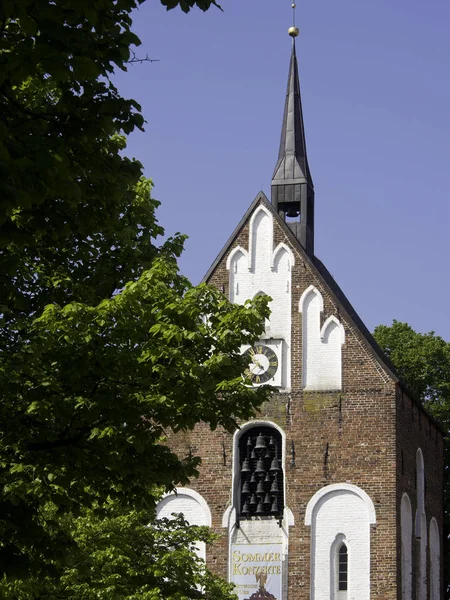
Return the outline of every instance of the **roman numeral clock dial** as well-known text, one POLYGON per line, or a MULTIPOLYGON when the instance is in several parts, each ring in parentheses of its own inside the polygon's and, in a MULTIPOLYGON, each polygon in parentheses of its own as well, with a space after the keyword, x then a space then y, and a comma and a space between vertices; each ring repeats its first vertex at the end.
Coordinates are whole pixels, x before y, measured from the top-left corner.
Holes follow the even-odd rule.
POLYGON ((253 384, 261 384, 269 382, 273 380, 279 368, 279 360, 275 351, 267 345, 259 343, 247 349, 244 353, 244 357, 249 359, 249 365, 247 373, 253 384))

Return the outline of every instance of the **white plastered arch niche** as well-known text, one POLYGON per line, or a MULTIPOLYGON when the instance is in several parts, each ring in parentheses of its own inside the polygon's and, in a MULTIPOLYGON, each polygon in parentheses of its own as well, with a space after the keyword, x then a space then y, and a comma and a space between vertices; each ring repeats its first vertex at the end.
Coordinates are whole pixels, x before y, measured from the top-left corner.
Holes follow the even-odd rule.
MULTIPOLYGON (((177 488, 176 492, 167 494, 158 504, 156 510, 156 519, 166 518, 171 519, 173 514, 182 513, 186 521, 193 525, 206 526, 211 527, 212 522, 211 513, 208 505, 204 498, 197 492, 188 488, 177 488)), ((199 557, 206 561, 206 546, 204 542, 197 542, 196 546, 199 557)))
POLYGON ((303 387, 307 390, 342 390, 342 346, 345 342, 345 332, 342 323, 333 315, 327 318, 321 328, 321 314, 323 310, 323 297, 316 287, 311 285, 302 294, 299 304, 299 310, 302 314, 302 354, 303 358, 302 369, 302 379, 303 387))
POLYGON ((327 486, 319 490, 308 503, 305 516, 305 525, 311 527, 311 600, 337 600, 333 562, 334 551, 339 540, 344 540, 348 551, 348 600, 370 600, 370 525, 376 523, 375 509, 372 501, 365 491, 354 485, 342 483, 327 486))
POLYGON ((281 381, 281 387, 290 388, 291 309, 291 273, 294 262, 294 256, 290 248, 284 243, 279 243, 274 249, 274 226, 272 213, 265 206, 259 205, 252 214, 249 224, 249 245, 248 249, 238 246, 232 249, 227 258, 226 266, 229 272, 229 297, 231 302, 242 304, 247 300, 252 299, 259 293, 263 292, 272 298, 270 305, 271 313, 270 318, 266 322, 265 339, 282 340, 281 381))
POLYGON ((436 520, 433 516, 430 523, 430 600, 439 600, 440 596, 440 541, 439 528, 436 520))
MULTIPOLYGON (((286 436, 283 430, 273 422, 260 420, 254 420, 243 425, 235 432, 233 440, 233 462, 231 504, 226 510, 222 519, 222 527, 228 529, 229 558, 228 562, 229 580, 233 581, 232 567, 233 563, 232 558, 233 549, 238 545, 253 545, 278 544, 282 545, 283 581, 283 598, 287 598, 287 590, 288 578, 287 567, 289 532, 289 528, 294 525, 294 517, 290 508, 285 504, 281 524, 277 518, 256 518, 249 520, 239 520, 240 500, 240 488, 241 484, 240 471, 239 438, 253 428, 256 435, 259 431, 259 427, 271 427, 281 434, 282 444, 282 471, 286 475, 286 468, 285 462, 286 454, 286 436)), ((284 477, 283 483, 284 489, 284 498, 286 498, 286 476, 284 477)))
POLYGON ((408 494, 404 493, 401 502, 401 568, 402 590, 402 600, 411 600, 412 596, 412 512, 411 503, 408 494))
POLYGON ((416 504, 417 506, 415 520, 415 534, 418 563, 416 587, 416 600, 427 600, 427 523, 425 511, 425 484, 424 461, 421 449, 419 448, 416 454, 416 487, 417 491, 416 504))

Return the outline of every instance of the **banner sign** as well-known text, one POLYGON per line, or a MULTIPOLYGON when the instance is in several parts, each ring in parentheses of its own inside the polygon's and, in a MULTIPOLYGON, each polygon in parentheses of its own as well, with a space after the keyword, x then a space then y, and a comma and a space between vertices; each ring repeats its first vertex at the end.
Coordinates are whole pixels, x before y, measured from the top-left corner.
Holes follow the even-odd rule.
POLYGON ((240 600, 257 600, 261 599, 276 600, 282 600, 282 544, 232 544, 231 553, 231 582, 235 584, 235 592, 240 600))

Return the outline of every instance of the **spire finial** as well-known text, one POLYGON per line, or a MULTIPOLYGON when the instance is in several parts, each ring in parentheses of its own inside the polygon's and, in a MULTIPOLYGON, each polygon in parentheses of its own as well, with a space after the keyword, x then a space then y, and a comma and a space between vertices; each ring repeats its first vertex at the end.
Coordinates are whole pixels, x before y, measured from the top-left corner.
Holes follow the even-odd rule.
POLYGON ((295 14, 296 4, 294 3, 292 3, 293 15, 293 24, 288 30, 289 35, 293 38, 297 37, 299 35, 299 31, 298 27, 295 26, 295 14))

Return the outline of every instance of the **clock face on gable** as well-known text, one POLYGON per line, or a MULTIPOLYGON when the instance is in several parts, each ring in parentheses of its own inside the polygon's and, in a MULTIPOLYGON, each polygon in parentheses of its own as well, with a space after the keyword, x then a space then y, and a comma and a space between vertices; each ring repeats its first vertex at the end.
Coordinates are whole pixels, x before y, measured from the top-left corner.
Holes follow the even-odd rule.
POLYGON ((249 363, 247 374, 254 385, 260 385, 266 383, 276 386, 281 386, 281 341, 274 342, 265 340, 257 343, 251 347, 247 348, 243 354, 244 357, 248 357, 249 363))

